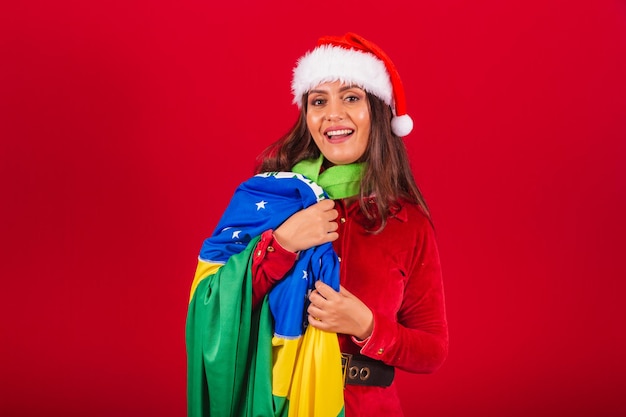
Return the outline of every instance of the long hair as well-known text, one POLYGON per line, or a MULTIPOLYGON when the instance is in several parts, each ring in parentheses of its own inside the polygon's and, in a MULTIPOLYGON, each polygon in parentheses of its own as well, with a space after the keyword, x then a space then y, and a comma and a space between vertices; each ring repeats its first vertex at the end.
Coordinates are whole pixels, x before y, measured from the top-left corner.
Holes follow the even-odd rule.
MULTIPOLYGON (((369 223, 368 227, 377 233, 385 227, 388 217, 400 208, 402 200, 419 205, 430 219, 429 209, 414 179, 405 145, 402 139, 394 135, 391 130, 391 120, 393 115, 390 107, 374 95, 367 93, 371 124, 369 141, 364 154, 358 162, 367 162, 365 171, 361 180, 359 204, 362 211, 369 223)), ((300 161, 319 157, 320 152, 306 125, 307 95, 302 98, 302 109, 296 122, 288 133, 265 149, 258 157, 255 172, 288 171, 300 161)))

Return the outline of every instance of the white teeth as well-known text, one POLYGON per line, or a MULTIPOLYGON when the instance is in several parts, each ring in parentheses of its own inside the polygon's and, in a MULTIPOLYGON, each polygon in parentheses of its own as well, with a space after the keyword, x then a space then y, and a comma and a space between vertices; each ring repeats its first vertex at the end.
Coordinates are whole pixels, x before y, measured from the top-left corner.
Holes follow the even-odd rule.
POLYGON ((347 135, 352 133, 354 131, 349 129, 344 129, 342 130, 336 130, 327 132, 327 135, 330 137, 340 135, 347 135))

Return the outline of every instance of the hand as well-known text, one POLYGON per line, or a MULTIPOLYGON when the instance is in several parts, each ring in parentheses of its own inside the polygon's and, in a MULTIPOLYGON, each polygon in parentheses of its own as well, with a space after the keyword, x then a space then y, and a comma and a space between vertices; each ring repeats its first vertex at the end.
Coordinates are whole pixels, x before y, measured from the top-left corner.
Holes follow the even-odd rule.
POLYGON ((316 328, 327 331, 351 335, 356 337, 361 340, 365 339, 371 335, 373 328, 373 314, 369 308, 359 299, 341 285, 339 293, 328 285, 318 281, 315 284, 316 289, 310 293, 309 299, 311 303, 308 308, 308 320, 310 325, 316 328))
POLYGON ((274 232, 274 237, 283 248, 293 252, 307 249, 328 242, 332 242, 338 238, 338 233, 335 231, 339 228, 336 219, 339 213, 334 208, 334 200, 326 199, 317 203, 295 213, 279 226, 274 232))

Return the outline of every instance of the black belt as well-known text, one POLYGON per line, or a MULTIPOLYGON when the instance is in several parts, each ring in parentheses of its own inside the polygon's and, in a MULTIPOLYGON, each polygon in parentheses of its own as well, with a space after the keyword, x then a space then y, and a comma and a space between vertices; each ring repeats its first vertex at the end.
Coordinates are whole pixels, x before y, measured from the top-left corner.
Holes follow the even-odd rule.
POLYGON ((377 360, 371 359, 361 355, 355 355, 342 353, 342 368, 344 384, 372 386, 381 386, 386 387, 390 386, 394 378, 395 368, 377 360))

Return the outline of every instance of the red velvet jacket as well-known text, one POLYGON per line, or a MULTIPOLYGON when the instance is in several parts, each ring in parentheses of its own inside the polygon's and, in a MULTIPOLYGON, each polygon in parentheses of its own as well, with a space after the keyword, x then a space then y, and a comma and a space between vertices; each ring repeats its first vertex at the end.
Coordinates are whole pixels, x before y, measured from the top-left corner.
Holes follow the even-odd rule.
MULTIPOLYGON (((403 204, 379 234, 373 234, 364 229, 364 218, 357 203, 345 208, 343 201, 338 200, 335 207, 339 212, 339 239, 332 243, 341 261, 341 284, 369 307, 374 315, 373 333, 366 341, 360 341, 348 335, 338 335, 341 351, 345 353, 359 353, 403 370, 416 373, 430 373, 437 369, 447 357, 448 336, 440 262, 433 229, 428 219, 420 208, 413 204, 403 204)), ((253 299, 257 304, 274 284, 293 266, 295 255, 281 248, 273 239, 271 231, 266 231, 259 242, 253 264, 253 299), (270 245, 274 250, 266 251, 270 245)), ((390 387, 347 385, 344 391, 346 417, 359 416, 403 416, 394 382, 390 387)))

